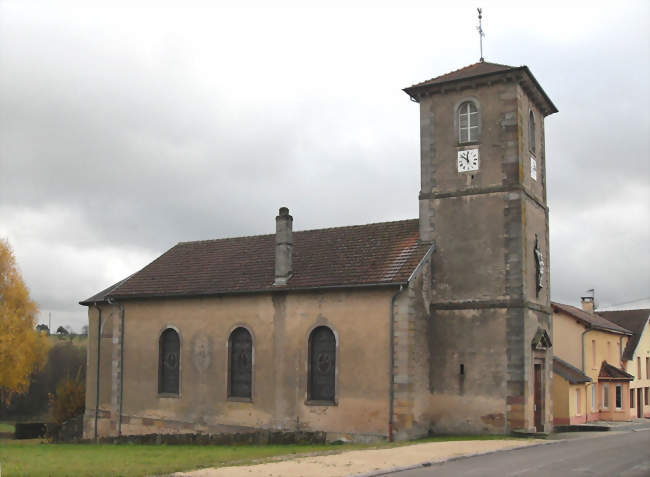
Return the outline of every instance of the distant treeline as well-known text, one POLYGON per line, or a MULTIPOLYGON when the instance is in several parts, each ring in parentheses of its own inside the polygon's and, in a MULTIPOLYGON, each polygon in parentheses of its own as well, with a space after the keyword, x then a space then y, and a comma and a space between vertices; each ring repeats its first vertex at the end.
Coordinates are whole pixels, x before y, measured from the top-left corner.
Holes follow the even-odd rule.
POLYGON ((47 362, 41 371, 32 376, 29 391, 23 395, 14 397, 8 406, 0 406, 0 415, 4 418, 25 418, 42 416, 48 413, 48 395, 55 393, 58 384, 66 377, 75 378, 80 371, 81 378, 85 383, 86 367, 86 347, 75 345, 70 341, 59 341, 51 347, 47 358, 47 362))

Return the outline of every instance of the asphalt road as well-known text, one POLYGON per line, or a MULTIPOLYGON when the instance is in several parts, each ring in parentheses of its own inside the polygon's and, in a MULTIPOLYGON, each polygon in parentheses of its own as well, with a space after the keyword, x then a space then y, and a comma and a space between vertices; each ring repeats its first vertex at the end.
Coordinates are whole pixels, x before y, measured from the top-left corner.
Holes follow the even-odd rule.
POLYGON ((389 477, 438 477, 481 476, 508 477, 531 476, 558 477, 569 476, 646 477, 650 476, 650 430, 621 432, 605 432, 596 437, 588 437, 538 446, 461 459, 408 471, 392 473, 389 477))

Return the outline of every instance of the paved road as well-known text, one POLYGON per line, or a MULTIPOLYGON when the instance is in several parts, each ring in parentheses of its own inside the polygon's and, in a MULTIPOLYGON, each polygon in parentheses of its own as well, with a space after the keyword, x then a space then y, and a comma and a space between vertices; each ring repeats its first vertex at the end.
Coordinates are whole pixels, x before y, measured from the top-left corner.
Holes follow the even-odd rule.
POLYGON ((559 476, 595 476, 646 477, 650 476, 650 430, 624 432, 605 432, 596 437, 589 437, 539 446, 461 459, 418 469, 390 474, 390 477, 439 477, 454 476, 480 477, 559 476))

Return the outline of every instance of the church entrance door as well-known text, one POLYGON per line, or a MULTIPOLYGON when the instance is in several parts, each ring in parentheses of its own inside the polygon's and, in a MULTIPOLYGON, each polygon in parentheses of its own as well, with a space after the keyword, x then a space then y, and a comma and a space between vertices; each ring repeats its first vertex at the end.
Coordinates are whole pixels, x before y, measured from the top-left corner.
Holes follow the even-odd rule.
POLYGON ((542 395, 544 387, 543 386, 543 365, 535 363, 534 366, 534 421, 537 433, 543 431, 543 418, 544 414, 543 409, 543 400, 542 395))

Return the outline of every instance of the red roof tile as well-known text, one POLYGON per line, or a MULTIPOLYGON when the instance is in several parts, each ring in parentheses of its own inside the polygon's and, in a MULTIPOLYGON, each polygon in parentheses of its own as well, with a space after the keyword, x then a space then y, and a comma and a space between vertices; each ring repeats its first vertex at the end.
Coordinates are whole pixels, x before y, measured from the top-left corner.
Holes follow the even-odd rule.
POLYGON ((532 74, 527 66, 514 67, 501 64, 485 62, 478 62, 456 70, 408 87, 403 90, 415 101, 419 101, 423 94, 441 90, 444 86, 450 83, 457 82, 472 78, 491 79, 496 79, 501 75, 512 72, 522 73, 512 77, 521 84, 541 110, 544 116, 558 112, 556 107, 532 74))
POLYGON ((595 313, 588 313, 578 308, 568 305, 552 302, 552 306, 555 311, 559 310, 568 314, 588 327, 628 335, 632 334, 630 331, 610 321, 595 313))
POLYGON ((406 89, 416 88, 458 80, 473 77, 516 69, 515 67, 500 64, 485 62, 478 62, 436 77, 414 85, 406 89))
POLYGON ((557 374, 566 380, 571 384, 576 384, 583 383, 592 382, 592 379, 584 374, 581 370, 577 368, 565 361, 559 358, 554 356, 553 359, 553 372, 557 374))
POLYGON ((610 364, 603 360, 599 374, 599 380, 607 380, 609 379, 614 380, 631 381, 635 377, 618 368, 610 364))
POLYGON ((293 275, 286 286, 274 286, 275 234, 179 243, 147 266, 124 281, 82 302, 86 304, 104 300, 108 296, 121 299, 144 297, 193 296, 236 293, 332 287, 345 287, 398 284, 405 283, 431 246, 418 242, 418 219, 400 221, 293 232, 293 275))

